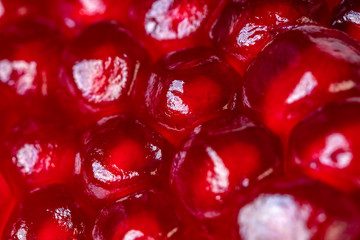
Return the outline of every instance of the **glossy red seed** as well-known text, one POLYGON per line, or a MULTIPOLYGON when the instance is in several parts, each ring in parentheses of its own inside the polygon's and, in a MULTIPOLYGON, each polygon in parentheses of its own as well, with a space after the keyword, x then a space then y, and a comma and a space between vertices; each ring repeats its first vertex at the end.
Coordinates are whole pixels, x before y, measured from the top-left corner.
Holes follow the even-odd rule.
POLYGON ((355 191, 360 189, 360 149, 357 147, 360 146, 360 138, 359 134, 360 128, 360 100, 354 100, 336 104, 331 104, 327 106, 308 117, 296 126, 293 130, 290 137, 290 152, 291 154, 289 163, 290 169, 302 172, 313 178, 318 179, 339 188, 344 191, 355 191))
POLYGON ((171 239, 178 235, 181 230, 181 225, 167 200, 161 193, 150 191, 136 193, 119 200, 115 203, 101 210, 97 218, 92 232, 92 236, 94 240, 139 239, 150 239, 154 240, 171 239))
POLYGON ((172 51, 194 46, 199 45, 209 45, 209 41, 207 31, 209 30, 213 15, 216 14, 217 7, 221 8, 225 1, 211 0, 171 0, 167 1, 159 0, 133 0, 129 9, 129 20, 134 33, 138 39, 142 40, 153 56, 155 58, 172 51))
POLYGON ((87 223, 82 212, 78 207, 76 203, 62 186, 53 186, 48 188, 42 189, 31 193, 20 201, 12 213, 10 218, 6 226, 2 239, 17 239, 15 240, 26 239, 53 240, 60 239, 64 240, 83 239, 88 239, 85 234, 87 223))
POLYGON ((353 38, 359 41, 360 41, 360 2, 356 0, 345 0, 347 1, 342 1, 341 3, 335 10, 334 16, 332 20, 332 27, 343 31, 353 38))
POLYGON ((147 60, 147 53, 129 34, 125 29, 113 22, 103 22, 91 26, 79 36, 73 40, 63 54, 59 80, 60 84, 60 88, 58 91, 58 97, 64 108, 72 114, 74 118, 87 124, 101 117, 124 111, 127 106, 128 97, 131 92, 133 84, 138 80, 143 73, 143 67, 147 60))
POLYGON ((347 196, 340 193, 325 185, 306 179, 286 178, 269 181, 256 188, 248 197, 248 201, 242 204, 238 212, 235 220, 236 224, 236 239, 250 240, 251 239, 354 239, 358 239, 360 235, 360 229, 359 225, 360 217, 360 212, 357 204, 347 196))
POLYGON ((153 70, 147 82, 139 82, 134 94, 134 98, 138 108, 141 108, 139 115, 149 125, 153 127, 172 143, 178 145, 187 134, 197 125, 227 110, 232 109, 234 101, 239 97, 239 85, 241 78, 209 48, 197 47, 173 53, 166 56, 155 64, 152 68, 153 70))
POLYGON ((79 185, 75 186, 75 190, 84 194, 84 198, 89 200, 91 205, 98 208, 102 203, 110 202, 137 191, 147 186, 151 186, 159 181, 161 182, 166 179, 172 155, 172 147, 155 132, 136 121, 120 116, 114 116, 100 121, 85 134, 82 144, 83 144, 77 164, 77 172, 79 181, 79 185))
POLYGON ((263 122, 272 130, 286 139, 292 127, 305 116, 325 104, 338 99, 359 94, 360 72, 360 45, 342 33, 338 31, 315 26, 303 26, 287 32, 278 37, 259 54, 248 68, 244 78, 243 93, 243 103, 260 117, 263 122))
POLYGON ((0 43, 1 50, 0 57, 0 88, 9 91, 13 92, 22 97, 33 97, 37 98, 48 95, 53 90, 57 73, 58 62, 63 40, 61 36, 52 25, 47 24, 46 22, 28 19, 25 19, 6 26, 1 29, 0 34, 1 38, 0 43))
POLYGON ((222 49, 229 62, 241 74, 243 74, 248 65, 259 52, 280 33, 297 26, 312 22, 315 23, 319 22, 325 24, 329 21, 329 10, 324 0, 271 0, 265 1, 261 0, 241 1, 232 0, 225 8, 210 32, 210 36, 217 48, 222 49))
POLYGON ((234 205, 236 196, 246 194, 247 188, 252 186, 262 179, 269 176, 281 172, 282 164, 281 158, 282 158, 278 140, 265 128, 242 115, 225 115, 218 119, 215 119, 198 127, 175 156, 170 173, 170 182, 174 194, 184 205, 191 214, 201 221, 216 219, 222 217, 226 211, 234 205))
POLYGON ((14 126, 9 134, 6 138, 2 148, 1 163, 2 168, 7 170, 4 173, 13 190, 22 193, 32 189, 56 183, 64 183, 70 181, 72 178, 74 166, 75 154, 77 147, 74 134, 69 130, 64 128, 59 125, 46 122, 42 120, 33 119, 29 119, 23 120, 14 126))

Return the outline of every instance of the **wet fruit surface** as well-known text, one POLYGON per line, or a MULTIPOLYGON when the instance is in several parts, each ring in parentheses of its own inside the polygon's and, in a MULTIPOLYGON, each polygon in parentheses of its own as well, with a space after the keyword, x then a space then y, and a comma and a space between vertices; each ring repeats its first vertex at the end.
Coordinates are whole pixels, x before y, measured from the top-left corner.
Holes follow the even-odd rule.
POLYGON ((84 194, 93 201, 113 201, 143 188, 151 186, 157 180, 166 180, 167 173, 172 155, 172 147, 157 134, 137 121, 120 116, 115 116, 100 121, 96 126, 85 134, 79 156, 80 165, 76 171, 81 185, 75 187, 77 190, 84 191, 84 194))
POLYGON ((0 0, 0 238, 4 240, 284 240, 360 240, 360 151, 360 83, 359 0, 39 0, 0 0))
POLYGON ((329 105, 307 118, 293 129, 291 136, 291 159, 290 165, 296 170, 300 170, 313 177, 346 191, 356 191, 359 187, 359 181, 360 173, 358 172, 359 166, 359 153, 357 147, 360 141, 358 133, 359 129, 360 107, 359 101, 354 99, 347 102, 329 105))
POLYGON ((87 239, 85 235, 86 225, 85 217, 74 201, 61 186, 55 186, 33 192, 24 198, 14 209, 8 222, 3 235, 3 239, 45 239, 49 240, 56 239, 87 239))
POLYGON ((221 217, 225 211, 233 205, 236 194, 244 194, 246 189, 261 180, 269 176, 281 172, 281 150, 276 138, 269 133, 265 128, 242 115, 232 114, 208 122, 198 127, 176 155, 174 159, 170 175, 170 180, 174 193, 185 206, 194 216, 200 220, 212 219, 221 217))
POLYGON ((177 144, 197 125, 220 114, 226 110, 231 110, 235 101, 239 96, 240 89, 239 84, 241 77, 236 74, 230 67, 217 56, 212 49, 199 47, 177 52, 166 56, 155 64, 146 85, 140 83, 137 87, 134 96, 140 107, 140 113, 150 117, 149 124, 159 131, 172 143, 177 144))
POLYGON ((175 239, 174 237, 182 230, 178 219, 165 198, 161 194, 150 190, 150 191, 136 193, 128 196, 128 197, 121 199, 114 204, 101 210, 95 222, 95 225, 92 232, 92 237, 97 240, 108 239, 152 239, 156 240, 161 239, 175 239))
POLYGON ((38 119, 25 119, 14 126, 12 130, 5 139, 4 146, 2 150, 2 160, 1 167, 8 170, 3 173, 11 185, 13 189, 17 189, 21 192, 56 183, 66 183, 73 173, 75 154, 77 147, 73 137, 74 133, 67 129, 59 125, 45 123, 38 119))
POLYGON ((57 95, 64 108, 74 114, 74 118, 81 118, 81 115, 85 115, 81 122, 87 121, 92 117, 96 119, 123 111, 127 108, 127 103, 132 87, 137 80, 143 69, 143 65, 147 60, 147 53, 129 34, 129 32, 114 22, 104 22, 92 26, 85 31, 79 36, 73 40, 63 54, 59 80, 60 88, 57 95))
POLYGON ((341 1, 343 2, 335 9, 336 13, 335 12, 334 17, 332 20, 332 27, 343 31, 353 38, 359 41, 360 39, 360 4, 358 1, 354 0, 349 0, 345 1, 341 1))
POLYGON ((268 1, 256 0, 251 1, 232 1, 227 5, 210 32, 210 36, 217 47, 222 49, 233 67, 238 70, 240 74, 243 74, 246 68, 253 58, 270 42, 280 33, 300 25, 311 23, 321 23, 325 24, 328 20, 329 16, 329 11, 325 1, 291 0, 272 0, 268 1))
POLYGON ((8 26, 3 27, 0 32, 1 40, 0 44, 2 49, 0 57, 0 88, 13 92, 17 95, 23 97, 40 97, 49 95, 53 90, 57 75, 57 68, 62 45, 62 36, 53 26, 44 21, 33 20, 25 19, 8 26))
POLYGON ((244 95, 243 100, 244 105, 256 112, 269 128, 284 138, 288 136, 290 130, 296 123, 308 114, 327 103, 349 96, 357 96, 359 92, 360 70, 360 45, 344 34, 337 31, 315 26, 303 26, 287 32, 280 36, 258 55, 249 67, 246 73, 243 88, 244 95))
POLYGON ((236 217, 237 232, 239 239, 295 239, 299 237, 301 239, 325 239, 327 238, 340 239, 345 236, 350 239, 357 239, 360 233, 358 225, 360 214, 358 206, 350 199, 346 196, 326 186, 308 179, 298 179, 275 179, 260 187, 255 189, 249 196, 249 201, 241 206, 236 217))
POLYGON ((152 54, 155 58, 172 51, 194 46, 199 45, 209 45, 209 43, 207 31, 211 24, 212 17, 217 7, 221 7, 225 1, 209 0, 170 0, 166 1, 160 0, 133 0, 130 6, 128 15, 130 23, 134 29, 134 33, 138 38, 143 40, 152 54))

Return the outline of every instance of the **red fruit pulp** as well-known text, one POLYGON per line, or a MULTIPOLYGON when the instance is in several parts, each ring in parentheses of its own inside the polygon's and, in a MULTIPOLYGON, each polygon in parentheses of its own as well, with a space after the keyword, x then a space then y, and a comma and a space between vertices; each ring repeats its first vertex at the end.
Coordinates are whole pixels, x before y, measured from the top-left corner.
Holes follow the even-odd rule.
POLYGON ((71 42, 67 49, 63 53, 59 79, 60 87, 58 91, 58 97, 62 104, 64 109, 70 112, 74 118, 87 125, 92 119, 96 120, 104 116, 125 111, 128 103, 128 98, 131 93, 132 87, 143 73, 144 67, 147 61, 147 53, 129 34, 126 30, 114 22, 103 22, 91 26, 71 42))
POLYGON ((321 180, 342 190, 356 192, 360 187, 360 149, 357 147, 360 143, 360 138, 359 134, 360 128, 360 101, 355 100, 335 104, 331 104, 323 108, 305 119, 294 128, 290 137, 290 159, 289 164, 290 169, 303 172, 312 178, 321 180))
POLYGON ((77 150, 74 133, 69 130, 62 128, 61 125, 45 123, 40 120, 30 118, 19 122, 14 126, 9 134, 5 139, 1 154, 1 167, 7 170, 3 173, 14 191, 22 193, 40 187, 50 185, 56 183, 63 183, 68 182, 72 178, 74 166, 75 154, 77 150))
POLYGON ((306 26, 296 28, 281 35, 265 48, 255 59, 249 67, 244 77, 243 94, 243 104, 250 109, 273 131, 278 134, 286 141, 289 133, 295 124, 308 114, 327 103, 350 96, 355 96, 359 94, 360 72, 360 45, 341 32, 315 26, 306 26))
POLYGON ((92 233, 92 237, 96 240, 107 239, 111 240, 122 239, 151 239, 155 240, 166 239, 172 239, 181 232, 181 225, 175 214, 171 208, 163 194, 157 193, 158 192, 149 191, 136 193, 119 200, 115 203, 101 210, 96 220, 92 233))
POLYGON ((332 20, 332 27, 343 31, 353 38, 359 41, 360 41, 360 2, 356 0, 345 0, 347 1, 342 1, 341 3, 335 10, 334 16, 332 20))
POLYGON ((0 174, 0 189, 1 193, 0 198, 0 213, 1 211, 0 220, 0 236, 2 236, 3 230, 7 222, 12 210, 16 203, 16 199, 12 192, 12 190, 5 179, 1 173, 0 174))
POLYGON ((326 186, 308 179, 288 178, 275 179, 257 187, 249 194, 247 202, 242 204, 240 209, 236 217, 236 231, 237 239, 294 239, 298 238, 303 239, 358 239, 360 235, 359 220, 360 222, 360 212, 357 204, 349 197, 326 186))
POLYGON ((15 93, 19 96, 32 97, 38 98, 44 96, 48 96, 53 90, 58 69, 58 57, 62 48, 63 40, 61 35, 54 27, 46 22, 28 19, 24 19, 15 23, 2 27, 0 34, 1 38, 0 43, 2 50, 0 56, 0 88, 6 89, 15 93))
POLYGON ((221 8, 225 1, 221 0, 170 0, 166 1, 160 0, 132 0, 129 10, 129 23, 136 37, 144 42, 152 55, 156 59, 164 54, 177 50, 198 45, 209 45, 209 40, 207 34, 211 24, 213 15, 217 14, 217 8, 221 8))
POLYGON ((88 222, 87 224, 85 216, 71 197, 62 186, 55 185, 50 187, 32 192, 20 201, 13 211, 5 229, 2 239, 28 239, 51 240, 61 239, 66 240, 79 239, 88 239, 85 234, 88 222))
POLYGON ((77 171, 79 183, 74 189, 78 192, 83 192, 84 198, 90 200, 90 205, 97 207, 104 203, 115 201, 115 200, 146 187, 151 186, 166 179, 172 155, 172 147, 157 134, 137 121, 119 116, 114 116, 100 121, 97 125, 92 127, 85 135, 82 143, 82 147, 77 171))
POLYGON ((40 16, 45 12, 46 12, 46 0, 38 0, 34 1, 22 0, 1 0, 0 3, 0 25, 4 26, 2 25, 10 24, 13 22, 23 18, 33 17, 36 18, 40 16))
POLYGON ((210 36, 216 47, 223 50, 230 64, 241 74, 243 74, 248 65, 259 52, 280 33, 297 26, 309 23, 319 23, 326 24, 329 20, 329 10, 327 4, 322 0, 315 1, 301 0, 272 0, 268 1, 258 0, 250 1, 232 1, 227 5, 210 32, 210 36))
POLYGON ((138 114, 140 118, 158 131, 173 144, 178 145, 187 134, 196 126, 220 114, 226 110, 231 110, 235 101, 239 96, 240 89, 239 84, 241 77, 239 76, 209 48, 199 47, 188 49, 170 54, 157 62, 152 68, 153 70, 147 82, 139 82, 135 89, 134 96, 134 100, 140 110, 138 114))
POLYGON ((282 164, 282 155, 278 140, 265 128, 242 115, 226 115, 203 124, 197 128, 175 156, 170 174, 170 180, 173 192, 180 202, 182 202, 189 212, 199 220, 209 220, 221 217, 229 208, 233 207, 236 195, 244 195, 247 188, 252 186, 264 178, 282 172, 281 166, 282 164))

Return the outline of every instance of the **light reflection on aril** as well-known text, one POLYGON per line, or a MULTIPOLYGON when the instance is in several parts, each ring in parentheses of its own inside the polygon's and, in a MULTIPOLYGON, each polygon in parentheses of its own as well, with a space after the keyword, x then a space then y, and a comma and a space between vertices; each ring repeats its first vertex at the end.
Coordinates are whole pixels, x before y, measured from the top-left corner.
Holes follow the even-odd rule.
POLYGON ((27 62, 22 60, 18 60, 10 61, 6 59, 0 60, 0 82, 4 83, 11 87, 15 89, 18 94, 23 95, 27 93, 28 91, 36 89, 34 82, 37 74, 37 66, 36 62, 30 61, 32 62, 27 62))
POLYGON ((83 7, 79 12, 85 15, 90 15, 103 14, 106 10, 106 6, 102 0, 80 0, 81 3, 83 7))
MULTIPOLYGON (((125 235, 123 239, 124 240, 134 240, 144 237, 144 235, 141 231, 132 229, 133 230, 128 231, 125 235)), ((148 237, 147 237, 147 239, 153 239, 148 237)))
POLYGON ((210 185, 211 189, 210 191, 211 191, 217 194, 225 193, 229 188, 230 183, 229 182, 229 177, 230 173, 228 169, 225 165, 222 159, 217 153, 214 149, 207 145, 206 150, 207 154, 208 154, 212 161, 213 167, 212 171, 208 171, 207 176, 207 180, 210 185))
POLYGON ((118 99, 124 92, 129 80, 129 70, 128 65, 125 59, 118 57, 109 57, 105 60, 96 59, 88 60, 84 60, 77 63, 73 66, 73 76, 78 88, 82 92, 82 96, 90 102, 96 103, 112 101, 118 99))
POLYGON ((145 17, 145 27, 146 33, 150 35, 154 38, 158 40, 165 40, 180 39, 188 36, 199 28, 206 17, 208 12, 208 8, 206 4, 204 4, 202 0, 198 1, 191 1, 187 0, 180 3, 177 3, 180 1, 168 0, 156 0, 152 5, 151 9, 147 13, 145 17))
POLYGON ((180 96, 176 96, 179 94, 183 94, 184 92, 184 88, 183 90, 184 85, 184 81, 178 80, 174 80, 171 84, 167 93, 166 92, 167 102, 167 107, 174 111, 185 115, 189 113, 189 106, 185 103, 183 101, 180 96))
POLYGON ((338 133, 334 133, 334 134, 329 135, 326 140, 326 143, 324 148, 320 154, 319 159, 322 164, 332 167, 341 169, 345 168, 349 166, 353 158, 352 150, 351 149, 346 139, 342 134, 338 133))
POLYGON ((264 34, 265 35, 268 31, 268 27, 265 25, 256 25, 252 23, 247 23, 240 31, 238 36, 237 37, 237 42, 238 46, 243 47, 247 47, 255 45, 258 41, 262 39, 264 34))
POLYGON ((310 72, 305 72, 303 76, 301 78, 298 84, 293 91, 286 100, 287 105, 288 104, 291 104, 311 94, 314 89, 318 84, 318 83, 314 75, 310 72))
POLYGON ((243 240, 257 240, 261 239, 274 240, 288 240, 292 239, 301 240, 306 240, 311 239, 314 229, 309 229, 307 225, 312 209, 310 205, 298 203, 291 195, 273 194, 262 194, 255 199, 240 210, 238 217, 239 233, 243 240))
POLYGON ((41 145, 37 144, 24 144, 18 151, 16 155, 12 160, 14 164, 15 164, 20 168, 22 173, 27 174, 31 174, 33 171, 39 159, 39 153, 41 150, 41 145))

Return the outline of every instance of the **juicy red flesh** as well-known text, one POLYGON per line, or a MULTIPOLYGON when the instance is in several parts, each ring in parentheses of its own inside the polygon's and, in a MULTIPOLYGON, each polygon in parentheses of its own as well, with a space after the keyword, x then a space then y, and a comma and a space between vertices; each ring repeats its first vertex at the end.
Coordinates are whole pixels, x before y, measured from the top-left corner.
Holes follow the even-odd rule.
POLYGON ((360 6, 357 0, 0 0, 0 238, 23 240, 236 240, 360 240, 360 167, 359 161, 360 131, 360 6))
POLYGON ((0 3, 0 25, 4 25, 9 24, 20 19, 32 17, 37 18, 35 17, 41 16, 46 10, 46 3, 45 5, 46 0, 29 1, 27 0, 1 0, 0 3))
POLYGON ((181 225, 171 207, 165 197, 161 194, 150 190, 151 191, 140 192, 130 195, 103 209, 100 212, 96 219, 92 233, 93 239, 107 239, 111 240, 124 239, 151 239, 156 240, 169 239, 175 239, 174 237, 178 235, 181 230, 181 225))
POLYGON ((345 0, 336 8, 335 12, 334 17, 332 20, 332 27, 343 31, 353 38, 359 41, 360 41, 360 2, 356 0, 345 0))
POLYGON ((86 233, 87 223, 84 215, 75 202, 62 186, 55 185, 50 187, 32 192, 19 202, 13 211, 6 226, 2 239, 29 239, 50 240, 63 239, 61 240, 87 239, 85 233, 86 233))
POLYGON ((198 127, 175 156, 170 174, 170 180, 173 191, 175 195, 184 205, 190 213, 200 220, 209 220, 219 218, 234 204, 235 196, 245 194, 246 190, 262 179, 281 172, 282 158, 278 140, 263 127, 243 115, 226 115, 221 118, 210 121, 198 127))
POLYGON ((305 119, 293 129, 290 138, 291 145, 290 150, 291 156, 289 164, 293 170, 302 172, 313 178, 321 180, 338 188, 344 191, 357 191, 360 187, 360 149, 357 147, 360 143, 360 138, 359 134, 360 128, 360 103, 358 99, 351 101, 329 105, 305 119))
POLYGON ((224 51, 225 55, 234 68, 242 75, 246 68, 251 61, 260 51, 264 47, 276 37, 280 33, 299 25, 310 23, 320 23, 324 24, 328 21, 329 15, 329 9, 324 0, 311 1, 305 0, 272 0, 268 1, 258 0, 250 1, 231 1, 226 7, 210 32, 210 36, 216 46, 224 51))
POLYGON ((115 116, 99 121, 95 127, 86 133, 82 142, 82 149, 79 156, 80 166, 76 173, 79 180, 79 186, 75 186, 76 191, 84 191, 85 197, 91 200, 90 204, 98 206, 98 202, 110 202, 146 187, 152 186, 162 180, 161 182, 167 179, 167 172, 169 168, 172 152, 172 147, 166 142, 155 132, 136 121, 119 116, 115 116))
POLYGON ((132 0, 129 10, 129 23, 134 30, 134 33, 137 38, 142 40, 150 51, 154 59, 164 54, 177 50, 198 45, 209 45, 209 41, 207 32, 211 25, 213 17, 217 12, 217 7, 221 8, 225 1, 221 0, 170 0, 166 1, 160 0, 132 0))
POLYGON ((181 141, 195 126, 204 122, 220 114, 226 110, 231 110, 235 101, 238 97, 240 91, 239 84, 241 77, 239 76, 209 48, 197 47, 167 55, 156 63, 152 68, 153 70, 147 82, 140 82, 135 91, 134 97, 140 109, 140 118, 145 118, 146 122, 157 130, 173 144, 178 145, 181 141))
MULTIPOLYGON (((37 98, 49 95, 53 90, 57 73, 58 62, 63 40, 61 34, 51 25, 44 21, 25 19, 1 28, 0 33, 1 38, 0 43, 1 50, 0 57, 0 88, 15 93, 17 96, 37 98)), ((25 99, 20 100, 24 101, 25 99)))
POLYGON ((36 188, 57 183, 64 183, 69 181, 73 174, 75 155, 77 148, 73 132, 59 125, 46 123, 37 119, 27 119, 21 121, 14 126, 4 141, 4 146, 2 150, 2 160, 1 165, 4 170, 4 174, 14 191, 22 193, 36 188))
POLYGON ((3 230, 7 222, 12 210, 16 203, 16 199, 12 192, 11 188, 8 184, 6 180, 3 176, 4 175, 0 173, 0 187, 1 191, 0 200, 0 213, 1 211, 0 220, 0 236, 2 236, 3 230))
POLYGON ((236 226, 235 231, 238 239, 295 239, 298 237, 304 239, 358 239, 360 235, 359 220, 360 222, 360 213, 357 203, 347 196, 340 193, 327 186, 308 179, 286 178, 281 179, 275 179, 255 188, 249 196, 247 201, 242 204, 234 220, 236 226))
POLYGON ((130 93, 134 82, 138 80, 143 73, 143 67, 147 60, 147 53, 129 34, 125 29, 113 22, 103 22, 91 26, 71 42, 67 49, 63 53, 59 79, 60 88, 58 91, 58 97, 64 108, 72 113, 75 119, 85 123, 92 119, 96 119, 116 113, 125 111, 130 93))
POLYGON ((286 139, 293 126, 308 114, 327 103, 347 97, 359 95, 360 71, 360 45, 341 32, 315 26, 303 26, 287 32, 279 36, 258 55, 249 67, 245 75, 243 89, 244 94, 243 99, 244 105, 250 109, 273 131, 286 139))

